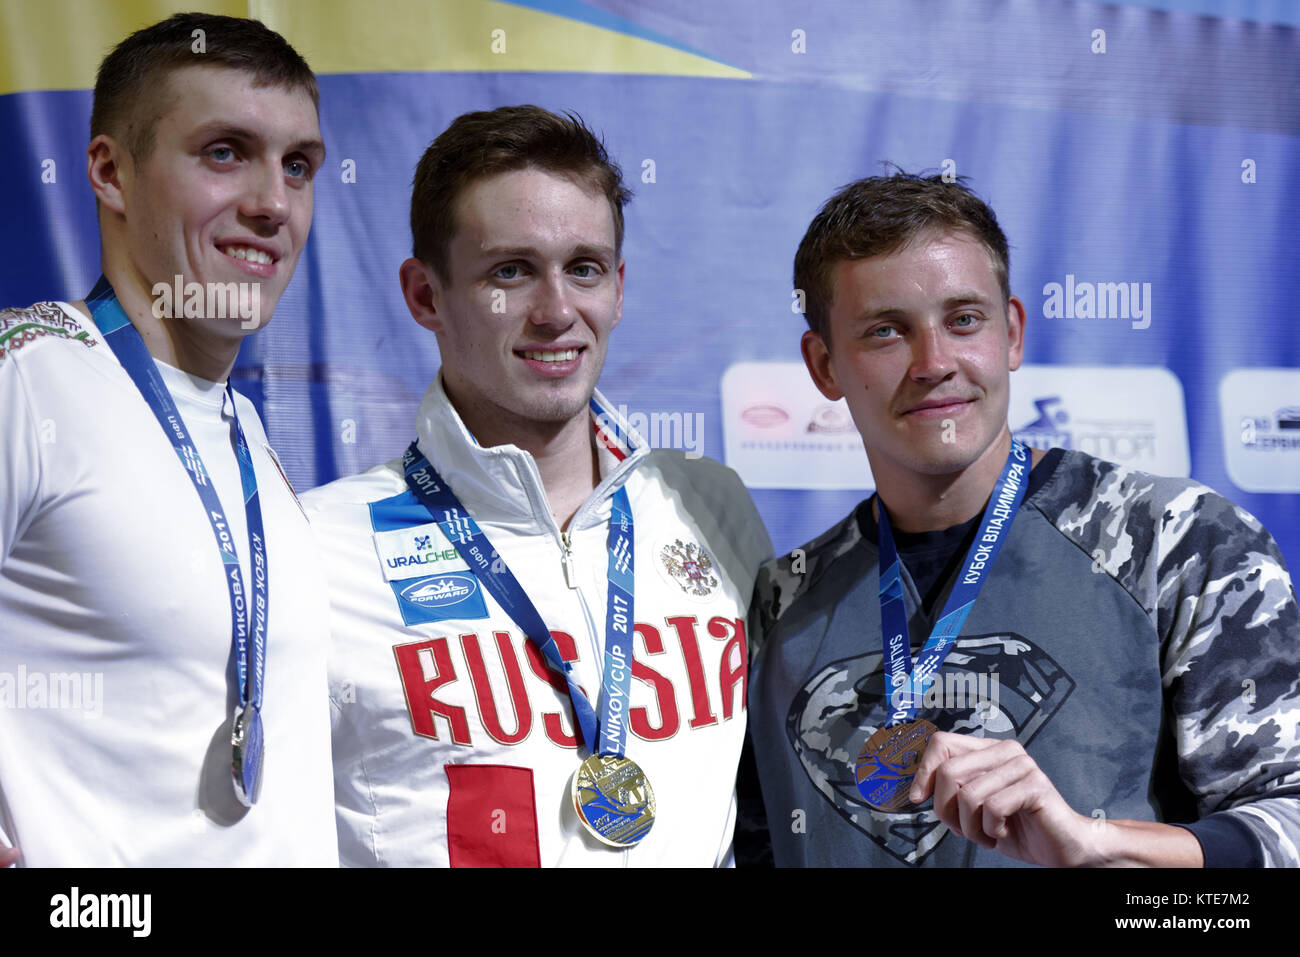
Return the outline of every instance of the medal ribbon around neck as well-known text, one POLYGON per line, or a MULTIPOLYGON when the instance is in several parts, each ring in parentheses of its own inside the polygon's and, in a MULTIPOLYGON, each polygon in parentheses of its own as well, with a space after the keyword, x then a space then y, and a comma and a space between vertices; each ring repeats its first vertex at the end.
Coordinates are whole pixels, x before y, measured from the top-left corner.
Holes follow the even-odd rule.
POLYGON ((566 681, 575 718, 589 754, 623 756, 625 750, 631 677, 632 633, 634 618, 633 518, 626 489, 621 487, 614 493, 608 535, 608 595, 599 728, 595 711, 575 679, 571 663, 564 660, 547 626, 515 576, 495 551, 490 541, 435 468, 412 441, 403 458, 403 469, 408 487, 433 518, 484 587, 566 681))
POLYGON ((879 579, 884 666, 888 691, 886 728, 914 720, 925 693, 951 649, 982 588, 1024 497, 1030 465, 1029 454, 1023 445, 1014 439, 1007 459, 982 517, 979 533, 967 552, 961 571, 933 631, 918 654, 913 668, 898 556, 884 505, 877 495, 880 528, 879 579))
POLYGON ((224 510, 175 403, 140 334, 130 322, 107 279, 102 275, 85 301, 96 324, 109 347, 131 379, 167 437, 200 498, 213 531, 224 566, 231 611, 231 630, 240 700, 234 718, 235 751, 234 780, 237 797, 247 807, 256 802, 263 751, 263 738, 261 718, 269 605, 269 582, 263 523, 254 467, 229 384, 225 388, 232 412, 253 573, 252 595, 245 586, 236 547, 224 515, 224 510))

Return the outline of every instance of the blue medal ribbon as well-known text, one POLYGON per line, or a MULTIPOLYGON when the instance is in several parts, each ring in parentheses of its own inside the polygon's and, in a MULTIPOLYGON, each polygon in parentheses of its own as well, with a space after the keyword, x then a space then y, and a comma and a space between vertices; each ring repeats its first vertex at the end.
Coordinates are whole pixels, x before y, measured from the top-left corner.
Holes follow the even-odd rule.
POLYGON ((1031 462, 1025 446, 1014 439, 1006 462, 985 509, 978 534, 967 553, 961 571, 933 631, 918 654, 913 668, 898 557, 884 504, 879 500, 880 555, 879 596, 881 604, 882 648, 888 691, 889 714, 886 728, 914 720, 925 693, 951 649, 988 576, 1024 497, 1031 462))
POLYGON ((605 654, 602 684, 600 739, 600 755, 624 755, 631 680, 632 637, 634 620, 634 524, 625 487, 619 487, 613 498, 608 534, 608 591, 605 654))
POLYGON ((518 581, 472 517, 434 467, 412 442, 403 457, 403 470, 408 487, 433 518, 477 578, 530 641, 538 647, 550 665, 565 678, 577 724, 589 754, 623 756, 625 749, 628 707, 631 684, 631 661, 634 614, 634 524, 626 489, 622 486, 614 493, 608 535, 608 595, 599 728, 593 707, 578 685, 570 662, 564 661, 548 627, 518 581))
POLYGON ((262 750, 261 710, 265 669, 265 655, 269 606, 268 572, 262 516, 250 450, 240 423, 228 381, 225 389, 232 411, 251 558, 252 588, 250 600, 224 510, 175 403, 140 334, 130 322, 107 279, 102 275, 85 301, 100 332, 164 431, 202 502, 224 564, 231 611, 231 628, 239 691, 239 709, 235 716, 235 727, 245 729, 245 758, 243 762, 240 800, 251 806, 255 797, 262 750))

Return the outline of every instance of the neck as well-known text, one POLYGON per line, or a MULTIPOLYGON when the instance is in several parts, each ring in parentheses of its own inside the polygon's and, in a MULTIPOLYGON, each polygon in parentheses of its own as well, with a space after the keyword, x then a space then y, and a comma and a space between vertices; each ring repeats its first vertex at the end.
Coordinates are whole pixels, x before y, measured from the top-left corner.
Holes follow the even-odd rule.
POLYGON ((511 444, 531 454, 536 464, 552 516, 559 528, 565 529, 577 511, 600 482, 599 463, 590 418, 585 408, 570 420, 559 423, 538 423, 504 413, 497 407, 486 409, 474 408, 458 399, 444 378, 444 390, 466 427, 482 447, 511 444))
MULTIPOLYGON (((919 475, 914 472, 892 469, 885 463, 871 462, 877 484, 877 498, 887 506, 892 528, 905 532, 919 532, 940 530, 964 523, 977 516, 987 503, 1010 451, 1011 437, 1009 428, 1004 427, 1003 432, 977 460, 959 472, 940 475, 919 475)), ((1041 453, 1033 451, 1031 466, 1041 458, 1041 453)), ((879 520, 879 515, 873 502, 873 515, 879 520)))
MULTIPOLYGON (((106 263, 104 271, 126 315, 140 335, 147 350, 153 358, 200 378, 214 382, 225 382, 230 376, 242 339, 217 334, 218 323, 224 328, 226 321, 197 318, 160 318, 154 315, 152 289, 145 278, 133 269, 120 269, 106 263), (205 325, 213 326, 212 330, 204 329, 205 325)), ((89 311, 81 302, 78 307, 88 315, 89 311)))
POLYGON ((557 442, 529 450, 536 461, 552 515, 558 527, 565 530, 576 513, 600 482, 599 463, 593 434, 585 413, 576 439, 562 444, 557 442))

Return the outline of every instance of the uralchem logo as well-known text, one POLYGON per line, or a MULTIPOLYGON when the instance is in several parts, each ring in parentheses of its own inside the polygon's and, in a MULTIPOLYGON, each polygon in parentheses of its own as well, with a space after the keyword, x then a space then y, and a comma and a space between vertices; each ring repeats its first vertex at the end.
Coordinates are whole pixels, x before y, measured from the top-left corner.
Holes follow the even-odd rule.
POLYGON ((419 579, 402 589, 401 596, 405 600, 417 605, 443 608, 457 604, 473 596, 479 588, 476 581, 472 576, 456 574, 448 574, 419 579))
POLYGON ((376 548, 386 580, 409 585, 412 579, 467 571, 468 567, 435 523, 427 523, 420 526, 390 529, 376 532, 374 538, 376 548))

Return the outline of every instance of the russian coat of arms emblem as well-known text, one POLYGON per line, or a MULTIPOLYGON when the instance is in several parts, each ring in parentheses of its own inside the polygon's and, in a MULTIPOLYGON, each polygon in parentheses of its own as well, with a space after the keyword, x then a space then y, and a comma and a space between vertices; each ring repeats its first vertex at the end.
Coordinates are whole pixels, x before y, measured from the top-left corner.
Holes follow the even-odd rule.
POLYGON ((684 543, 681 539, 676 539, 673 543, 664 546, 660 556, 668 573, 686 593, 698 596, 708 596, 720 582, 714 573, 714 564, 711 558, 698 544, 691 542, 684 543))

